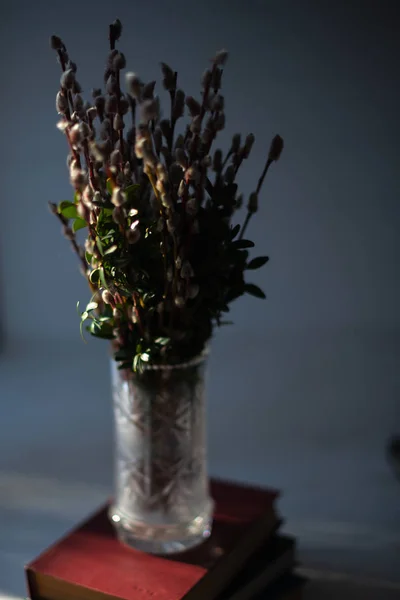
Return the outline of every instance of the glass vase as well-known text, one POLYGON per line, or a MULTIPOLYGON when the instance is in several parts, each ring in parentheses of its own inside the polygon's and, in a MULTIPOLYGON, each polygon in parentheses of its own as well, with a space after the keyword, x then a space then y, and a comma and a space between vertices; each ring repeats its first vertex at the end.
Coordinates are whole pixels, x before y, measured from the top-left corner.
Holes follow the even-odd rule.
POLYGON ((114 501, 110 509, 110 517, 121 541, 137 549, 154 554, 167 554, 183 551, 201 543, 211 532, 213 504, 209 494, 206 458, 205 385, 207 357, 205 354, 187 363, 179 365, 159 365, 149 366, 140 374, 118 369, 116 361, 112 361, 112 382, 115 428, 115 488, 114 501))

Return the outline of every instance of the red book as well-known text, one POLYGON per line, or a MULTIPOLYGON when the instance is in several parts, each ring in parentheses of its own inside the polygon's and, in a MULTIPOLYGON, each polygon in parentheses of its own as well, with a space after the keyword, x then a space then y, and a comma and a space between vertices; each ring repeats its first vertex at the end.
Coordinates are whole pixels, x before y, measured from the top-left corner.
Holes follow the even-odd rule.
POLYGON ((165 558, 147 554, 129 548, 119 542, 108 519, 106 506, 42 554, 26 567, 29 596, 35 600, 214 600, 235 576, 246 561, 271 535, 276 528, 278 520, 273 506, 278 492, 220 481, 211 481, 211 494, 215 502, 215 512, 212 534, 202 545, 181 554, 165 558))

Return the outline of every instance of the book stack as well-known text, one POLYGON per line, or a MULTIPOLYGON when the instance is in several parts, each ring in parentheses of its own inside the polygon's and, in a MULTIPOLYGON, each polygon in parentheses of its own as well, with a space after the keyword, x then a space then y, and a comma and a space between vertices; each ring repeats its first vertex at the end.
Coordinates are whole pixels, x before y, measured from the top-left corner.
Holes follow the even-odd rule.
POLYGON ((245 486, 213 479, 211 483, 211 493, 215 503, 214 520, 212 534, 203 544, 184 553, 165 557, 146 554, 129 548, 118 541, 107 514, 108 504, 25 567, 29 595, 32 600, 293 600, 301 599, 304 580, 292 573, 296 562, 296 546, 294 538, 281 534, 279 528, 282 522, 276 506, 278 495, 276 491, 245 486))

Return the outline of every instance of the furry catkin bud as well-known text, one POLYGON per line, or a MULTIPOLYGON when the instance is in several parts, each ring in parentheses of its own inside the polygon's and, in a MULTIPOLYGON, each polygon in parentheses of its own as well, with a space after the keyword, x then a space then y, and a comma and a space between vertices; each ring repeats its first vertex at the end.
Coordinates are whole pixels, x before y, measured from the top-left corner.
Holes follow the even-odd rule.
POLYGON ((185 299, 183 298, 184 297, 179 295, 175 297, 174 301, 175 305, 179 308, 183 308, 185 305, 185 299))
POLYGON ((239 151, 240 147, 241 139, 241 135, 239 134, 235 134, 232 139, 231 150, 231 152, 235 154, 239 151))
POLYGON ((176 79, 175 72, 165 63, 161 63, 161 67, 163 76, 163 85, 166 90, 170 91, 175 89, 176 85, 176 79))
POLYGON ((145 100, 141 105, 141 118, 144 123, 147 123, 152 120, 157 120, 159 113, 159 108, 158 103, 156 99, 149 100, 145 100))
POLYGON ((120 70, 125 68, 126 66, 126 60, 124 54, 121 52, 117 52, 112 61, 112 66, 114 70, 120 70))
POLYGON ((236 209, 240 209, 242 207, 243 203, 243 195, 241 194, 239 194, 236 199, 235 206, 236 209))
POLYGON ((166 222, 168 231, 171 233, 174 233, 176 228, 175 229, 175 224, 173 220, 174 219, 168 218, 166 222))
POLYGON ((215 93, 219 90, 221 86, 222 76, 222 70, 218 68, 214 68, 212 72, 211 83, 212 88, 214 89, 215 93))
POLYGON ((207 69, 208 70, 205 70, 202 76, 201 83, 202 87, 206 89, 207 88, 209 87, 211 83, 212 75, 211 71, 207 69))
POLYGON ((120 114, 124 115, 129 111, 130 105, 128 101, 125 96, 121 96, 120 100, 119 101, 119 110, 120 114))
POLYGON ((168 139, 171 131, 170 123, 168 119, 164 119, 160 121, 159 125, 162 132, 162 133, 166 139, 168 139))
POLYGON ((74 169, 76 168, 72 169, 71 168, 70 176, 70 180, 71 184, 75 189, 79 189, 83 187, 85 185, 86 181, 86 173, 79 169, 74 169))
POLYGON ((184 261, 181 268, 181 277, 184 279, 190 278, 194 276, 193 268, 189 262, 190 261, 184 261))
POLYGON ((50 45, 52 49, 56 50, 60 50, 64 48, 64 45, 60 37, 56 36, 57 35, 52 35, 50 39, 50 45))
POLYGON ((226 183, 229 184, 233 183, 235 178, 235 170, 233 165, 229 165, 226 170, 225 173, 224 178, 226 183))
POLYGON ((76 63, 70 60, 69 60, 67 64, 67 68, 72 70, 75 74, 77 71, 77 67, 76 63))
POLYGON ((113 127, 115 131, 121 131, 123 130, 125 126, 122 116, 118 113, 114 116, 113 125, 113 127))
POLYGON ((117 19, 113 21, 113 22, 109 27, 110 39, 114 41, 118 40, 120 38, 122 31, 122 25, 121 20, 117 19))
POLYGON ((123 173, 126 178, 130 178, 132 175, 132 171, 131 166, 129 162, 130 161, 127 161, 124 166, 123 171, 123 173))
POLYGON ((79 144, 82 140, 82 134, 81 129, 79 124, 77 123, 71 128, 69 132, 69 136, 70 140, 73 145, 79 144))
POLYGON ((142 98, 145 99, 152 99, 154 95, 154 91, 156 83, 156 81, 151 81, 144 85, 142 89, 142 98))
POLYGON ((216 131, 221 131, 225 126, 225 114, 221 112, 216 116, 216 117, 214 121, 214 126, 216 131))
POLYGON ((125 223, 125 214, 123 209, 119 207, 115 207, 113 211, 112 216, 114 222, 120 225, 124 225, 125 223))
POLYGON ((84 190, 82 196, 82 200, 86 205, 91 207, 92 206, 92 202, 94 195, 94 193, 90 185, 87 185, 84 190))
POLYGON ((185 210, 186 208, 186 213, 191 216, 195 216, 197 214, 198 210, 197 202, 195 198, 191 198, 187 201, 186 205, 185 210))
POLYGON ((176 137, 175 144, 175 149, 178 148, 184 148, 184 136, 181 134, 180 134, 176 137))
POLYGON ((278 135, 276 135, 273 139, 269 150, 268 159, 270 161, 275 161, 279 160, 281 154, 284 146, 284 142, 282 137, 278 135))
POLYGON ((53 215, 57 215, 58 213, 58 209, 56 204, 54 203, 49 202, 48 204, 50 211, 53 215))
POLYGON ((196 115, 193 119, 190 125, 190 130, 193 134, 197 135, 200 134, 202 121, 201 116, 202 115, 196 115))
POLYGON ((201 108, 200 104, 195 98, 191 96, 187 96, 185 101, 190 113, 192 117, 196 116, 200 114, 201 108))
POLYGON ((87 123, 83 121, 79 124, 79 128, 81 135, 82 139, 87 139, 90 135, 90 129, 87 123))
POLYGON ((126 201, 126 196, 124 192, 118 187, 114 187, 112 194, 111 201, 116 207, 121 207, 126 201))
POLYGON ((83 202, 79 202, 77 205, 77 213, 79 217, 88 222, 90 218, 90 210, 83 202))
POLYGON ((175 151, 175 156, 176 162, 182 169, 186 169, 188 164, 187 156, 186 155, 185 151, 181 148, 177 148, 175 151))
POLYGON ((141 234, 139 228, 134 228, 136 229, 129 229, 126 233, 126 238, 129 244, 134 244, 138 242, 141 236, 141 234))
POLYGON ((113 151, 112 150, 110 157, 110 164, 113 166, 117 166, 121 163, 122 159, 122 157, 121 152, 117 149, 113 151))
POLYGON ((258 196, 256 192, 252 192, 254 193, 251 193, 249 198, 248 205, 247 207, 249 212, 253 214, 257 212, 258 208, 258 196))
POLYGON ((78 94, 82 92, 82 90, 81 86, 76 79, 73 84, 72 89, 73 93, 78 94))
POLYGON ((103 290, 101 295, 104 303, 110 305, 114 305, 114 300, 113 296, 110 291, 105 289, 106 290, 103 290))
POLYGON ((246 136, 245 143, 243 147, 243 158, 247 159, 249 156, 253 145, 255 140, 255 136, 251 133, 246 136))
POLYGON ((86 113, 89 120, 91 122, 95 119, 97 115, 97 108, 92 106, 87 109, 86 113))
POLYGON ((106 99, 105 103, 105 107, 106 113, 112 114, 117 112, 117 99, 115 95, 111 95, 106 99))
POLYGON ((105 104, 105 100, 104 96, 100 94, 98 95, 94 98, 95 104, 95 106, 100 114, 104 109, 105 104))
POLYGON ((216 94, 213 98, 211 102, 211 109, 214 111, 220 111, 224 109, 225 102, 224 101, 224 97, 220 94, 216 94))
POLYGON ((101 96, 102 93, 101 88, 93 88, 92 91, 92 97, 95 98, 99 96, 101 96))
POLYGON ((74 70, 68 69, 62 73, 60 80, 61 87, 65 89, 72 89, 75 82, 75 75, 73 71, 74 70))
POLYGON ((129 72, 125 74, 125 79, 128 92, 130 95, 140 101, 142 86, 141 82, 139 78, 134 72, 129 72))
POLYGON ((102 204, 103 200, 102 196, 100 192, 101 191, 95 191, 93 197, 93 202, 98 206, 102 204))
POLYGON ((179 90, 176 90, 175 98, 173 110, 173 118, 176 120, 183 116, 184 112, 185 99, 185 95, 183 91, 181 89, 177 89, 179 90))
POLYGON ((202 142, 206 145, 210 144, 213 140, 214 136, 214 133, 212 129, 208 128, 205 128, 202 134, 202 142))
POLYGON ((189 299, 193 299, 196 298, 199 292, 199 285, 197 284, 191 284, 188 288, 188 297, 189 299))
POLYGON ((226 62, 228 57, 228 53, 225 49, 221 49, 223 50, 218 51, 215 56, 213 60, 213 63, 217 66, 221 66, 225 65, 226 62))
POLYGON ((65 119, 61 119, 56 125, 56 126, 60 131, 64 133, 69 126, 68 121, 65 119))
POLYGON ((68 109, 68 103, 67 99, 63 93, 59 91, 57 94, 56 99, 56 109, 59 114, 65 114, 68 109))
POLYGON ((81 111, 83 107, 83 103, 84 104, 82 96, 80 94, 76 94, 73 104, 74 104, 74 110, 77 112, 81 111))
POLYGON ((221 171, 222 167, 222 151, 219 149, 217 149, 214 154, 213 163, 212 167, 214 171, 219 172, 221 171))
POLYGON ((118 88, 116 79, 114 75, 112 74, 111 74, 108 79, 106 85, 106 89, 109 94, 114 94, 117 92, 117 88, 118 88))
POLYGON ((182 179, 179 186, 178 191, 178 195, 179 197, 183 197, 186 191, 187 187, 186 182, 182 179))
POLYGON ((173 201, 170 195, 166 194, 162 194, 161 198, 161 202, 164 207, 170 210, 172 210, 174 207, 173 201))

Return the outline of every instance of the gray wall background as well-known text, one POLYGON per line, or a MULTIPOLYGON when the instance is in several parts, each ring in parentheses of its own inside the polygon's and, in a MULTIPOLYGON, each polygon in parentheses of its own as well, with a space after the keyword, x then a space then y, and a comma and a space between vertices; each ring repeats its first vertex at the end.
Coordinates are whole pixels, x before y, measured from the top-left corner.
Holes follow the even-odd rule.
POLYGON ((201 2, 174 0, 140 2, 44 1, 35 4, 16 0, 2 10, 0 44, 2 68, 1 105, 1 275, 6 347, 0 371, 1 471, 34 474, 106 487, 111 482, 111 427, 106 348, 94 339, 87 347, 80 342, 75 305, 89 296, 74 259, 46 203, 71 198, 65 161, 67 143, 57 129, 54 102, 60 71, 47 42, 51 33, 61 35, 78 67, 79 80, 86 92, 101 82, 107 47, 107 24, 118 15, 125 27, 121 45, 131 69, 147 80, 158 77, 160 59, 178 69, 180 86, 193 96, 199 91, 199 77, 214 51, 224 46, 231 51, 223 82, 227 106, 226 144, 235 131, 256 133, 254 152, 239 177, 244 193, 252 192, 274 133, 282 134, 286 150, 267 178, 260 209, 249 230, 258 254, 270 254, 271 262, 253 277, 268 293, 267 303, 246 297, 231 311, 236 326, 217 333, 211 365, 209 393, 209 452, 211 473, 283 487, 282 506, 292 531, 299 533, 307 550, 318 550, 320 557, 351 562, 343 548, 359 550, 367 542, 370 564, 399 573, 392 554, 383 554, 374 532, 387 541, 400 524, 399 490, 385 462, 384 449, 388 435, 400 430, 399 392, 400 388, 399 181, 399 5, 397 1, 264 0, 201 2))

